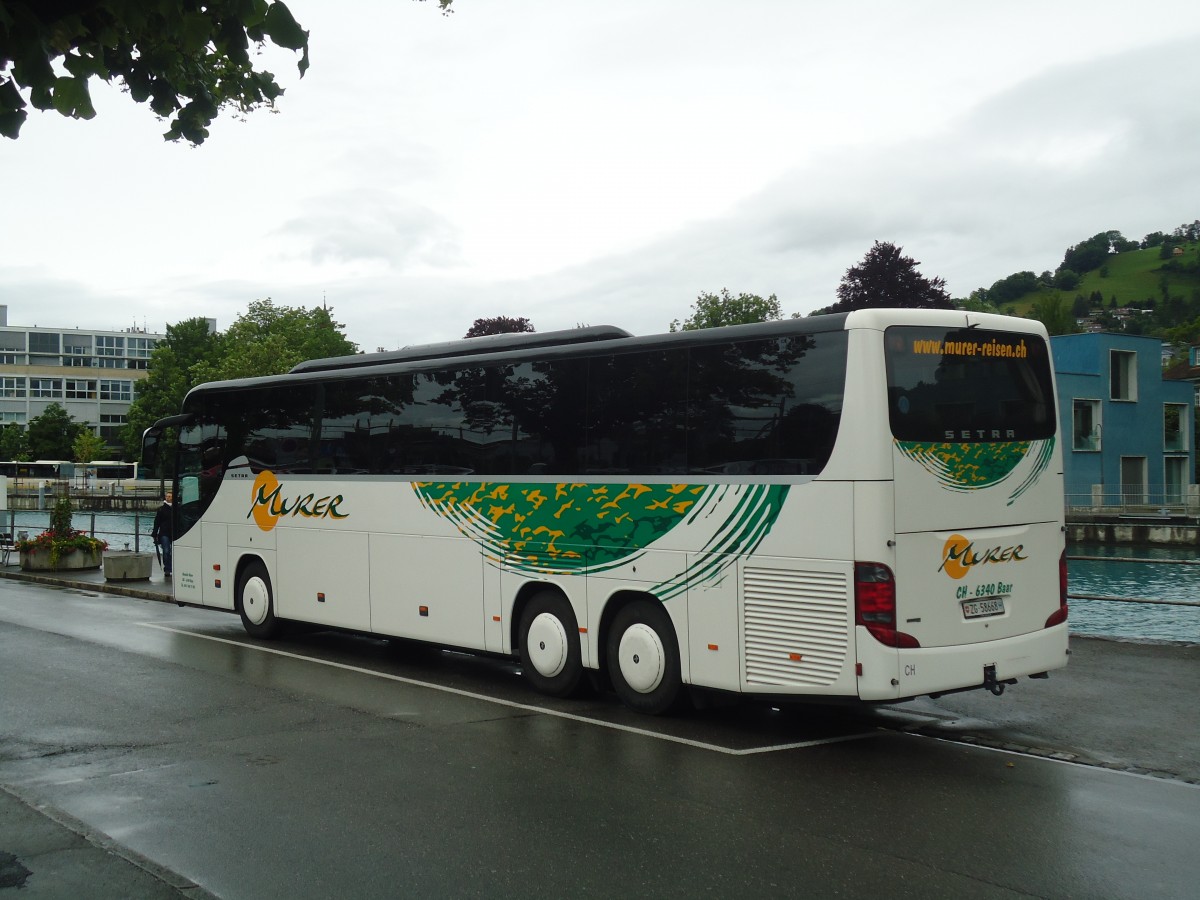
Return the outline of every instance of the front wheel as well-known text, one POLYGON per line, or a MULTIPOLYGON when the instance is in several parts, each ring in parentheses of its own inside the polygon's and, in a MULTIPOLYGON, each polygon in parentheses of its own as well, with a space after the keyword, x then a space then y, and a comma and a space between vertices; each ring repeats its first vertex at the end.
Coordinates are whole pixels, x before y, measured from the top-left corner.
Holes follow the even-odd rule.
POLYGON ((583 672, 578 626, 572 607, 565 597, 555 591, 541 591, 530 599, 522 612, 519 625, 520 655, 524 675, 539 692, 556 697, 571 696, 579 686, 583 672))
POLYGON ((281 632, 281 621, 274 615, 272 589, 269 574, 262 562, 257 560, 246 565, 238 582, 236 597, 238 609, 245 631, 253 637, 261 639, 271 639, 281 632))
POLYGON ((682 684, 679 655, 675 631, 669 615, 660 602, 639 600, 619 611, 608 634, 606 645, 607 662, 614 688, 624 704, 635 711, 651 715, 660 715, 669 711, 675 706, 680 696, 682 684))

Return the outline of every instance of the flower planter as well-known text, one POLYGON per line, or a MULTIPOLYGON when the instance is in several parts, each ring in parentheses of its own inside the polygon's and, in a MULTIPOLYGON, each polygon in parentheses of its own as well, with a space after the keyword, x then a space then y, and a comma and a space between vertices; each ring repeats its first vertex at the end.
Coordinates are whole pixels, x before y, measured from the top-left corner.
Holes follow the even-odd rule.
POLYGON ((49 571, 95 569, 102 564, 103 549, 87 550, 73 549, 60 553, 56 562, 51 562, 49 549, 35 548, 20 551, 20 568, 25 571, 49 571))
POLYGON ((109 551, 104 554, 103 563, 104 574, 106 581, 122 581, 149 580, 151 573, 153 554, 130 551, 109 551))

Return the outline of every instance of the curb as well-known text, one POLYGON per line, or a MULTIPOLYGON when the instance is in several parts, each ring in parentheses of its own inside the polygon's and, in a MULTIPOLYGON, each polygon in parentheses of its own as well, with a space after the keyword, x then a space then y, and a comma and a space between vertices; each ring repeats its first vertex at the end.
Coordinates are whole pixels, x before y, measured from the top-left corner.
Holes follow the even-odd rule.
POLYGON ((170 593, 134 587, 103 581, 97 582, 81 581, 59 576, 36 574, 20 571, 14 572, 0 571, 0 578, 42 585, 94 591, 141 599, 163 602, 173 602, 173 597, 170 593))

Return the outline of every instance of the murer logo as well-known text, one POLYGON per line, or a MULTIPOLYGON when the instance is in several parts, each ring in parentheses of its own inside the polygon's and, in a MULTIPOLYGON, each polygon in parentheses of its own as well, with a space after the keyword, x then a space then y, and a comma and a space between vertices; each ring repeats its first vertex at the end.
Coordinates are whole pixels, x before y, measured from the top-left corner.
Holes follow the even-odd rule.
POLYGON ((991 547, 976 551, 974 542, 959 534, 949 536, 943 547, 943 560, 937 571, 945 571, 948 576, 956 580, 965 577, 973 566, 1024 561, 1027 557, 1021 544, 991 547))
POLYGON ((261 530, 270 531, 275 527, 279 519, 286 516, 300 516, 306 518, 329 518, 340 519, 347 518, 349 514, 340 512, 337 506, 345 500, 341 494, 317 498, 313 493, 298 495, 289 500, 284 496, 282 485, 271 470, 264 470, 258 474, 252 487, 252 506, 246 517, 252 518, 261 530))

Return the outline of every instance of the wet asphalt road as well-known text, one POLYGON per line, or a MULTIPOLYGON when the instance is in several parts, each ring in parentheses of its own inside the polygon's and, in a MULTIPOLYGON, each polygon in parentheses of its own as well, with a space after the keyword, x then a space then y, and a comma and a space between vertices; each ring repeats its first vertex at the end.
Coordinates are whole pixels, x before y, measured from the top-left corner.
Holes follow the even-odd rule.
MULTIPOLYGON (((20 814, 38 806, 140 865, 155 890, 228 898, 446 896, 652 896, 1189 897, 1200 874, 1200 796, 1195 715, 1198 650, 1077 643, 1071 668, 1047 682, 1023 682, 1000 699, 973 693, 876 710, 808 707, 782 711, 751 705, 656 720, 629 714, 610 697, 559 703, 530 693, 511 664, 321 632, 300 633, 268 646, 246 640, 236 617, 141 600, 0 581, 0 784, 25 807, 0 818, 0 891, 6 850, 30 871, 21 896, 52 896, 53 872, 11 849, 32 826, 20 814), (1113 770, 1135 767, 1168 775, 1148 778, 1113 770)), ((127 886, 106 893, 98 877, 90 897, 147 896, 127 886)))

